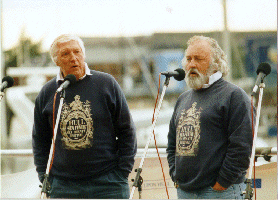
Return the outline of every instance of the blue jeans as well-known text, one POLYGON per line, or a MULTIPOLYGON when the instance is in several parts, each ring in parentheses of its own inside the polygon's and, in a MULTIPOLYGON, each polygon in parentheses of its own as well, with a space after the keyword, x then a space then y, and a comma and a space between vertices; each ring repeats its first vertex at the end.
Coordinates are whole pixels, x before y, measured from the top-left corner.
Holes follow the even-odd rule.
POLYGON ((231 186, 226 190, 222 191, 217 191, 213 189, 211 188, 213 187, 208 187, 200 190, 192 191, 186 191, 182 190, 179 188, 177 188, 177 193, 178 199, 244 199, 244 196, 241 196, 242 192, 245 190, 246 186, 246 184, 245 183, 241 183, 239 184, 235 184, 231 186))
POLYGON ((130 194, 129 195, 129 190, 128 179, 118 170, 114 170, 109 173, 100 177, 96 178, 76 179, 68 179, 57 177, 53 177, 50 193, 50 198, 56 198, 79 199, 128 199, 130 194))

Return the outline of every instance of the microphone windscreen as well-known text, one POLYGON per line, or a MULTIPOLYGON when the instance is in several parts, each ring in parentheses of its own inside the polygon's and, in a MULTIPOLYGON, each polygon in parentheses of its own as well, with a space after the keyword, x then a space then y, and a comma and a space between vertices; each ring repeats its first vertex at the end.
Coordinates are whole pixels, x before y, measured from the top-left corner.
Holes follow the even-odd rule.
POLYGON ((12 77, 8 76, 7 76, 2 79, 2 83, 6 81, 8 84, 7 88, 8 87, 9 87, 13 86, 14 82, 14 79, 12 77))
POLYGON ((185 77, 185 71, 183 69, 179 68, 173 71, 177 71, 179 75, 173 77, 178 81, 180 81, 183 80, 185 77))
POLYGON ((69 84, 74 84, 77 80, 76 81, 76 76, 72 74, 68 74, 64 79, 65 80, 67 80, 71 83, 69 84))
POLYGON ((263 62, 265 63, 261 63, 258 67, 256 72, 258 75, 261 71, 262 72, 267 75, 270 74, 271 70, 271 66, 267 63, 263 62))

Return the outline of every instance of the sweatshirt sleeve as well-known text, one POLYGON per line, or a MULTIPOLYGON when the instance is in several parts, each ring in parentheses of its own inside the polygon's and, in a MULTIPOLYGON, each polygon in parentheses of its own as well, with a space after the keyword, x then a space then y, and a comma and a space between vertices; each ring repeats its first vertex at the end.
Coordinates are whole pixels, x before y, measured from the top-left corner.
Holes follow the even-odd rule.
POLYGON ((176 171, 176 164, 175 160, 176 146, 176 117, 178 114, 177 115, 179 104, 180 101, 181 103, 182 99, 183 99, 182 94, 178 99, 174 108, 174 111, 170 121, 169 127, 168 138, 168 142, 166 150, 167 155, 167 159, 169 167, 169 173, 173 182, 176 182, 176 177, 175 179, 176 171))
POLYGON ((168 144, 166 150, 168 163, 169 165, 169 173, 171 177, 171 178, 175 183, 175 161, 176 143, 176 130, 174 118, 174 113, 170 121, 169 127, 168 140, 168 144))
POLYGON ((137 144, 136 131, 134 123, 132 117, 130 113, 126 99, 120 87, 116 81, 114 81, 114 90, 116 105, 114 109, 113 117, 114 119, 113 121, 117 138, 118 150, 119 161, 118 166, 123 172, 126 177, 127 177, 130 172, 132 171, 135 160, 135 156, 137 152, 137 144))
MULTIPOLYGON (((219 173, 219 176, 217 180, 219 184, 226 188, 230 186, 241 176, 245 173, 249 166, 250 159, 252 148, 253 139, 252 126, 251 103, 246 93, 240 89, 233 92, 230 101, 230 105, 228 109, 228 113, 227 117, 228 125, 227 129, 228 135, 228 146, 225 158, 219 173)), ((255 111, 255 109, 252 110, 255 111)), ((255 122, 255 116, 254 119, 255 122)))
POLYGON ((43 174, 44 175, 46 171, 46 168, 48 160, 51 143, 52 135, 51 127, 49 126, 47 117, 44 116, 42 112, 43 110, 43 93, 45 92, 40 92, 40 93, 36 99, 35 103, 34 114, 34 121, 32 135, 32 145, 34 157, 34 163, 36 167, 36 171, 38 172, 39 180, 42 182, 44 178, 43 174))

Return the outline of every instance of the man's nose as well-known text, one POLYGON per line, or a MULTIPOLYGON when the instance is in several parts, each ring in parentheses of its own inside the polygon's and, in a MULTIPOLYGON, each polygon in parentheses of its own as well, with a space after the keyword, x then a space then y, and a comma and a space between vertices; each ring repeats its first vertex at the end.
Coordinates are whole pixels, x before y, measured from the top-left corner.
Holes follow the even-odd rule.
POLYGON ((189 61, 191 62, 187 62, 186 69, 189 70, 192 68, 196 68, 196 62, 193 58, 192 60, 189 61))
POLYGON ((76 55, 72 52, 70 54, 70 61, 76 61, 77 59, 76 55))

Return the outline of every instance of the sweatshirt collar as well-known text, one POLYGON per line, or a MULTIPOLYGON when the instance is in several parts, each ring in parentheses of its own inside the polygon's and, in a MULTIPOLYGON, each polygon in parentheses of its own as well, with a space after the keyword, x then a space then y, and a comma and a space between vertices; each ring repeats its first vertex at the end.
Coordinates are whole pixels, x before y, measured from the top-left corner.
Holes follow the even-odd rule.
POLYGON ((217 73, 212 74, 209 78, 209 83, 208 84, 204 84, 202 88, 206 88, 210 87, 213 83, 217 81, 222 77, 222 73, 219 71, 215 72, 217 73))
MULTIPOLYGON (((92 74, 86 62, 84 62, 85 66, 85 75, 78 80, 80 80, 84 79, 86 76, 87 75, 92 75, 92 74)), ((64 78, 62 74, 61 70, 59 70, 58 74, 57 72, 56 82, 61 81, 65 80, 64 79, 64 78)))

